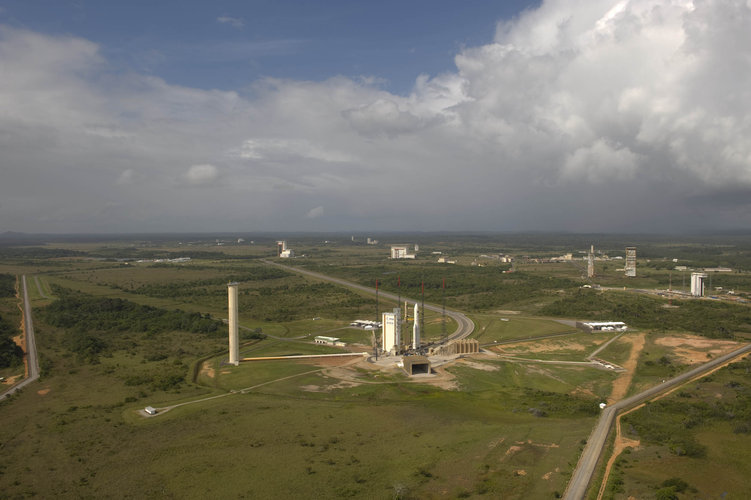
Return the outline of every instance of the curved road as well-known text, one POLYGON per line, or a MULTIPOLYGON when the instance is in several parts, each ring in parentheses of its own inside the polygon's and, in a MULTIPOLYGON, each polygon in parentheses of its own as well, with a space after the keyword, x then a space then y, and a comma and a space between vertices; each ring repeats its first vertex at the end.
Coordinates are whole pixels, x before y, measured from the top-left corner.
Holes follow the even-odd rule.
MULTIPOLYGON (((376 289, 354 283, 341 279, 332 277, 319 273, 302 269, 284 265, 265 260, 260 261, 266 264, 274 266, 292 272, 305 275, 371 294, 375 295, 376 289)), ((452 318, 457 324, 457 328, 455 332, 448 336, 448 341, 463 339, 469 336, 474 330, 475 326, 472 320, 471 320, 462 313, 446 309, 446 315, 452 318)), ((397 302, 400 298, 395 294, 378 290, 378 295, 397 302)), ((429 304, 425 304, 425 309, 440 313, 444 310, 441 307, 429 304)), ((401 300, 412 304, 419 303, 418 301, 404 297, 401 300)))
POLYGON ((0 395, 0 399, 13 394, 39 378, 39 369, 31 311, 31 307, 29 302, 27 289, 26 276, 22 275, 22 279, 24 310, 24 319, 26 343, 28 375, 26 379, 12 387, 0 395))
POLYGON ((667 381, 657 385, 638 394, 622 400, 603 410, 601 417, 589 438, 565 492, 564 499, 571 500, 583 499, 596 468, 598 462, 606 443, 606 439, 615 417, 620 411, 632 407, 661 393, 676 386, 680 385, 741 355, 751 352, 751 343, 732 352, 717 358, 667 381))

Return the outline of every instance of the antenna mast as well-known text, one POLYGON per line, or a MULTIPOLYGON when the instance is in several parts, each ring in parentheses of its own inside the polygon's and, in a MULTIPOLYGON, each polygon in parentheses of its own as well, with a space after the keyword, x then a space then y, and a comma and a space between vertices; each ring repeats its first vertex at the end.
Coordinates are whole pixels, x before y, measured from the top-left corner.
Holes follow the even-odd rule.
MULTIPOLYGON (((379 306, 378 283, 378 279, 376 279, 376 317, 376 321, 377 325, 379 321, 379 306)), ((374 331, 374 347, 376 361, 378 358, 378 333, 379 329, 377 327, 374 331)), ((383 324, 381 328, 382 331, 383 324)))
POLYGON ((446 319, 445 296, 445 288, 446 290, 445 276, 442 280, 442 332, 443 342, 445 343, 447 339, 446 326, 446 319))

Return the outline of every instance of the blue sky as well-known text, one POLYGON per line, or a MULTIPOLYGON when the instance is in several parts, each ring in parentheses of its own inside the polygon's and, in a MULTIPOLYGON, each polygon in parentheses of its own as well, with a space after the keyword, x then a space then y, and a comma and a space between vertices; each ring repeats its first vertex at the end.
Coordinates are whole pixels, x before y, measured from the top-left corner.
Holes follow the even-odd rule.
POLYGON ((751 228, 751 57, 751 3, 747 0, 546 0, 538 2, 438 1, 374 2, 87 2, 13 0, 0 6, 0 231, 53 232, 268 231, 515 231, 648 232, 751 228))
POLYGON ((511 18, 526 8, 537 6, 539 1, 507 1, 473 0, 464 2, 427 0, 366 2, 341 0, 320 2, 300 1, 91 1, 30 1, 9 2, 1 19, 7 24, 53 35, 73 34, 100 44, 102 52, 116 68, 158 75, 173 84, 209 89, 238 90, 263 77, 321 80, 337 75, 355 78, 363 76, 380 78, 385 88, 397 93, 407 93, 420 73, 433 75, 455 69, 453 58, 462 47, 479 45, 493 40, 497 20, 511 18))

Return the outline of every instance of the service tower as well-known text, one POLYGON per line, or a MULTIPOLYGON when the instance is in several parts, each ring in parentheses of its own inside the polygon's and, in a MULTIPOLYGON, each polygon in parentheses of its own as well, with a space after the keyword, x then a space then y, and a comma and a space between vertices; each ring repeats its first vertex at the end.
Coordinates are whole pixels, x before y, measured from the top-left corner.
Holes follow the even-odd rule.
POLYGON ((418 305, 419 304, 415 303, 414 307, 414 311, 413 320, 414 318, 413 327, 413 344, 412 346, 413 350, 417 350, 420 346, 420 330, 418 318, 418 305))
POLYGON ((239 355, 238 310, 238 282, 230 282, 228 285, 228 315, 229 337, 229 363, 236 366, 239 365, 239 355))

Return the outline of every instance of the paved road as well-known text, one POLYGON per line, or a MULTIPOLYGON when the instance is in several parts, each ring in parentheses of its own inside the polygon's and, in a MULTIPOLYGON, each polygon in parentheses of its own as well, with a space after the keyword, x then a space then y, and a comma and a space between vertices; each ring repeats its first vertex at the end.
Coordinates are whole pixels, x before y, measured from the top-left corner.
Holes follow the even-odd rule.
POLYGON ((24 274, 22 280, 24 307, 24 317, 27 354, 28 377, 21 382, 15 385, 0 395, 0 399, 4 398, 14 393, 39 378, 39 369, 35 339, 31 312, 31 308, 28 296, 26 277, 24 274))
POLYGON ((728 354, 724 355, 638 394, 622 400, 603 410, 601 417, 589 438, 566 490, 564 498, 568 500, 578 500, 584 497, 596 467, 605 445, 607 436, 617 414, 621 411, 637 405, 667 390, 680 385, 738 356, 751 352, 751 343, 728 354))
MULTIPOLYGON (((323 274, 294 267, 280 264, 265 260, 261 260, 266 264, 281 268, 285 270, 309 276, 375 295, 376 289, 361 285, 337 278, 328 276, 323 274)), ((452 318, 457 324, 457 328, 455 332, 448 336, 448 341, 462 339, 468 337, 474 330, 475 326, 473 322, 462 313, 446 309, 446 315, 452 318)), ((398 295, 378 290, 379 296, 396 301, 400 300, 398 295)), ((442 307, 425 303, 425 309, 440 313, 442 313, 442 307)), ((401 297, 402 302, 414 304, 420 302, 406 297, 401 297)))

